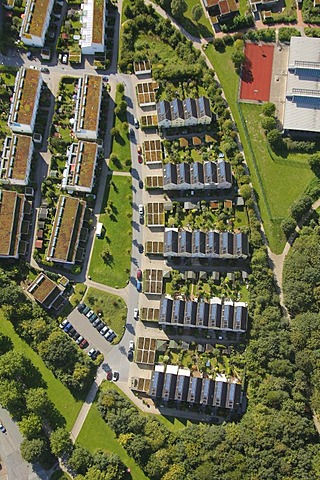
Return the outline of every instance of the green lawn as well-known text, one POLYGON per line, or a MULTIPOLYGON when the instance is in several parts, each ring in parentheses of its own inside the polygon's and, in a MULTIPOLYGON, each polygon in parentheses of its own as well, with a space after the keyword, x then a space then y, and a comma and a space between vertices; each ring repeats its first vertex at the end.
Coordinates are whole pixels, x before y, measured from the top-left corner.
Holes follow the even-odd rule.
POLYGON ((65 317, 69 315, 72 311, 81 301, 85 293, 87 288, 85 284, 79 283, 80 284, 76 284, 73 288, 73 292, 66 304, 61 313, 61 317, 65 317))
POLYGON ((102 211, 98 220, 104 224, 106 232, 103 238, 95 240, 89 271, 92 280, 117 288, 125 287, 129 280, 130 270, 131 246, 132 228, 131 230, 132 208, 131 204, 132 200, 131 177, 113 175, 111 178, 109 175, 102 211), (106 256, 105 260, 100 256, 104 252, 106 256))
POLYGON ((258 203, 264 226, 271 250, 278 254, 282 252, 286 240, 281 230, 281 223, 288 213, 289 208, 293 201, 299 198, 307 188, 314 176, 307 164, 307 155, 295 154, 288 154, 286 158, 281 157, 269 152, 264 133, 260 125, 261 106, 252 104, 237 103, 238 77, 235 72, 231 58, 232 47, 227 46, 225 53, 218 53, 211 44, 206 51, 208 57, 217 73, 229 105, 237 125, 246 158, 250 171, 252 182, 257 195, 258 203), (246 131, 242 118, 246 124, 246 131))
POLYGON ((46 385, 48 395, 51 400, 57 409, 63 416, 66 420, 66 426, 67 430, 71 430, 81 408, 82 402, 75 399, 70 392, 59 380, 55 378, 53 374, 46 366, 39 355, 23 340, 15 332, 11 323, 7 320, 5 318, 2 311, 0 309, 0 332, 9 337, 12 341, 15 350, 27 356, 36 368, 39 370, 46 385))
MULTIPOLYGON (((129 172, 131 168, 131 159, 130 142, 128 134, 127 116, 125 112, 123 115, 115 115, 115 121, 114 126, 120 133, 112 138, 112 147, 111 152, 116 155, 117 161, 109 161, 109 168, 116 171, 125 171, 129 172), (124 121, 127 124, 124 127, 124 121)), ((118 92, 116 94, 116 105, 120 102, 122 98, 122 94, 118 92)))
POLYGON ((147 480, 148 477, 146 477, 141 469, 127 453, 123 447, 119 443, 114 433, 104 420, 102 418, 96 406, 95 402, 91 407, 87 417, 78 437, 76 442, 86 447, 92 452, 98 449, 104 449, 117 454, 125 465, 130 468, 131 474, 133 480, 147 480))
POLYGON ((125 302, 119 297, 90 287, 88 290, 84 300, 86 304, 90 306, 94 311, 101 310, 102 312, 102 318, 109 327, 116 332, 118 336, 113 343, 118 343, 120 340, 124 332, 127 314, 127 308, 125 302))
POLYGON ((213 31, 210 23, 207 17, 204 12, 201 2, 201 0, 188 0, 187 2, 188 10, 184 13, 182 18, 180 17, 176 19, 188 32, 196 37, 209 37, 213 36, 213 31), (192 8, 196 5, 200 5, 203 11, 203 14, 198 23, 193 20, 192 15, 192 8))

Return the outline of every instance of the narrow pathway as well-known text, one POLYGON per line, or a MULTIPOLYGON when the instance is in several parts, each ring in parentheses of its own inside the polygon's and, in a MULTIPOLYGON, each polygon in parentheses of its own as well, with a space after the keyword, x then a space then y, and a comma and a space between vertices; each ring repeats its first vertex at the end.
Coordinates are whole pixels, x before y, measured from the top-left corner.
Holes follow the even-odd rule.
POLYGON ((90 279, 86 279, 84 283, 87 287, 92 287, 111 294, 116 295, 120 297, 127 303, 128 303, 128 286, 123 288, 119 289, 93 281, 90 279))

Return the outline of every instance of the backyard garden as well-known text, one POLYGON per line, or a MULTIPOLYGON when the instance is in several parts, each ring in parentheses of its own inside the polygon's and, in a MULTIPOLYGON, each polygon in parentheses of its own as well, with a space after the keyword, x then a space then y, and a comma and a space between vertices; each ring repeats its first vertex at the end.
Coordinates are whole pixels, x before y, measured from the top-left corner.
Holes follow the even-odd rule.
POLYGON ((131 157, 129 133, 129 129, 127 119, 127 104, 124 95, 124 87, 121 83, 117 85, 117 87, 114 114, 115 116, 114 126, 111 130, 112 140, 112 145, 109 166, 110 170, 130 172, 131 167, 131 157))
POLYGON ((2 153, 3 144, 5 137, 10 134, 10 130, 7 123, 10 110, 10 99, 12 95, 14 88, 17 69, 15 68, 0 66, 0 150, 2 153))

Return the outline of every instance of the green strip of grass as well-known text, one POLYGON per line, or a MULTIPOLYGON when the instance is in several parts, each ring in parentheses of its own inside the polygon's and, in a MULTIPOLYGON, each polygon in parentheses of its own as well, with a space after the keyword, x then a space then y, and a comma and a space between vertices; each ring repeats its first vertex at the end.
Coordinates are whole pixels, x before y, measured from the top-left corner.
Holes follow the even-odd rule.
POLYGON ((130 270, 131 244, 132 231, 131 227, 132 211, 131 200, 132 202, 131 177, 113 175, 111 179, 109 175, 102 212, 98 220, 103 223, 106 232, 103 238, 99 239, 95 239, 93 251, 89 270, 89 274, 94 281, 108 285, 117 288, 124 288, 129 280, 130 270), (102 257, 103 252, 108 252, 108 256, 104 259, 102 257))
POLYGON ((192 15, 192 10, 195 5, 199 5, 203 9, 200 0, 188 0, 187 2, 188 10, 184 13, 182 18, 178 16, 176 19, 190 34, 196 37, 209 37, 213 36, 213 33, 211 25, 203 10, 203 14, 198 23, 194 21, 192 15))
MULTIPOLYGON (((110 160, 109 164, 109 168, 116 171, 125 171, 129 172, 131 168, 131 158, 130 141, 128 131, 127 115, 125 113, 121 115, 115 115, 115 122, 114 126, 119 132, 119 134, 113 137, 112 144, 112 154, 116 155, 117 159, 116 161, 110 160)), ((116 105, 120 103, 122 99, 122 94, 117 91, 115 101, 116 105)))
POLYGON ((270 152, 260 122, 261 106, 252 104, 238 104, 237 99, 239 79, 235 71, 231 57, 233 46, 227 46, 224 53, 218 53, 211 44, 206 51, 208 57, 217 73, 237 126, 250 172, 265 230, 271 250, 278 254, 282 252, 286 240, 281 229, 281 222, 287 215, 291 204, 302 195, 314 177, 307 164, 307 155, 295 154, 289 154, 285 158, 270 152))
POLYGON ((58 410, 66 420, 66 426, 67 430, 71 430, 81 408, 82 402, 75 399, 70 392, 59 380, 55 378, 53 374, 46 366, 39 355, 23 340, 15 332, 11 323, 4 316, 3 311, 0 310, 0 332, 9 337, 13 343, 14 349, 28 357, 35 367, 39 370, 46 385, 47 392, 50 399, 58 410))
POLYGON ((133 480, 148 480, 141 469, 127 453, 123 447, 119 443, 114 433, 104 420, 102 418, 97 408, 96 403, 94 403, 91 407, 87 417, 78 437, 77 442, 87 448, 92 452, 98 449, 108 450, 110 452, 117 454, 125 465, 130 468, 130 472, 133 480))
POLYGON ((90 287, 87 292, 85 299, 85 303, 91 307, 95 311, 102 310, 102 319, 118 335, 114 343, 118 343, 122 337, 124 332, 127 314, 127 308, 125 302, 119 297, 90 287))

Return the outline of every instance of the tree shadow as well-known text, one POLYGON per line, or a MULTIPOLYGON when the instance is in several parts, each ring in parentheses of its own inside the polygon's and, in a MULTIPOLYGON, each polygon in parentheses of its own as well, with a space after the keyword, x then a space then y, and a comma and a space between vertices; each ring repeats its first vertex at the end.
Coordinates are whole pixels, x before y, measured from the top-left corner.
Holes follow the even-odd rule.
POLYGON ((251 60, 247 57, 246 56, 242 69, 241 78, 243 82, 248 83, 252 83, 254 79, 252 72, 252 64, 251 60))

